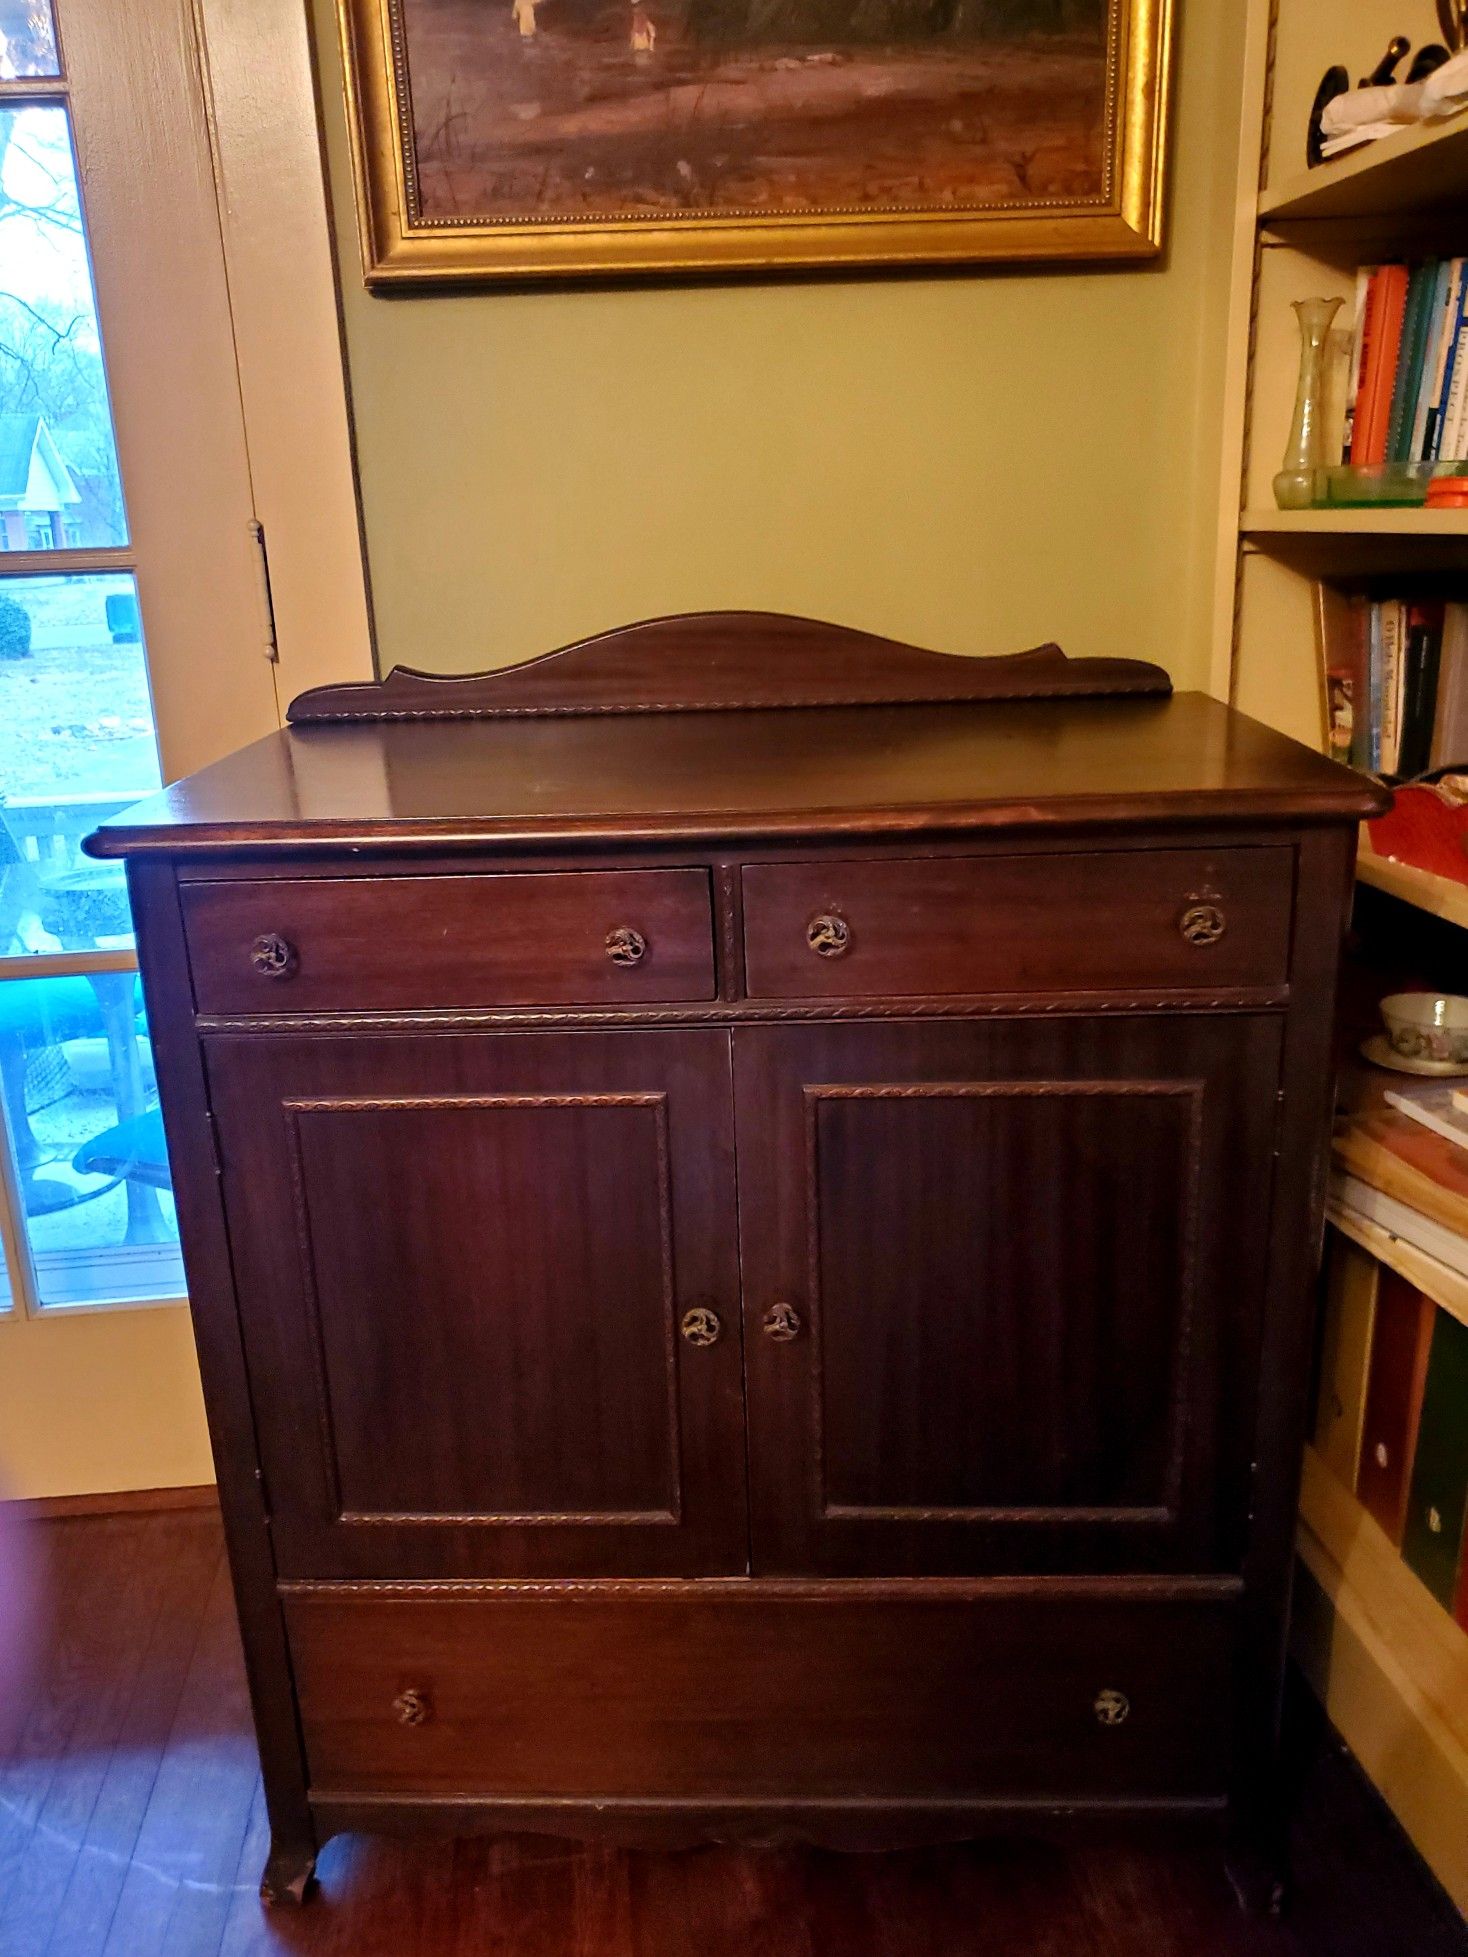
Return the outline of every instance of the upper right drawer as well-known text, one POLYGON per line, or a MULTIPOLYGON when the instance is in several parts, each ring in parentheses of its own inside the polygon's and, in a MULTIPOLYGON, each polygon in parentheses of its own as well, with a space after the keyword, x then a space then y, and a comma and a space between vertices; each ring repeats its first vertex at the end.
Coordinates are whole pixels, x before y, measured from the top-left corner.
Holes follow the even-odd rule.
POLYGON ((1158 849, 1002 856, 825 860, 749 865, 743 870, 746 983, 750 997, 896 996, 1187 987, 1278 986, 1287 979, 1294 851, 1286 845, 1218 850, 1158 849))

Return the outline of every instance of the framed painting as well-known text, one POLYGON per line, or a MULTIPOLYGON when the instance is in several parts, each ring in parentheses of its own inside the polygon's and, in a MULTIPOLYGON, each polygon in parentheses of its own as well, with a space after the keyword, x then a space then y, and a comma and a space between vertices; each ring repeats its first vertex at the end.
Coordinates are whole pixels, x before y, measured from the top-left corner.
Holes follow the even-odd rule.
POLYGON ((1160 249, 1171 0, 339 0, 365 276, 373 288, 409 283, 769 273, 799 268, 1148 257, 1160 249))

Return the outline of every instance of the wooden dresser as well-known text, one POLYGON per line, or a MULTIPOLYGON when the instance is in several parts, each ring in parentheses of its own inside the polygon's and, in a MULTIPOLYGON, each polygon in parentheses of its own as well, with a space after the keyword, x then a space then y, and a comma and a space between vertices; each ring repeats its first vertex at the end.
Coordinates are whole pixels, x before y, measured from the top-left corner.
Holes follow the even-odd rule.
POLYGON ((321 1840, 341 1828, 538 1829, 655 1842, 800 1838, 853 1847, 1125 1817, 1224 1820, 1272 1894, 1279 1829, 1273 1762, 1319 1231, 1335 973, 1358 819, 1384 800, 1371 784, 1130 660, 956 659, 797 619, 736 613, 655 621, 476 679, 411 675, 303 695, 283 731, 104 825, 88 848, 126 857, 273 1833, 265 1895, 300 1898, 321 1840))

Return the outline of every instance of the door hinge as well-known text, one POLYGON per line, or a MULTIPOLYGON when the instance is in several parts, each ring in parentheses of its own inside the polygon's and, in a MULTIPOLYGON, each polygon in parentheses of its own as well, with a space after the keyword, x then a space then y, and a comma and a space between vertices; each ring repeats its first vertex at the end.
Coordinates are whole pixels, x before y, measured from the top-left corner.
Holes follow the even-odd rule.
POLYGON ((258 571, 262 618, 265 640, 265 657, 273 663, 278 663, 279 656, 266 540, 263 525, 256 519, 252 519, 249 526, 255 549, 258 571))
POLYGON ((269 1491, 263 1468, 257 1466, 254 1472, 260 1498, 265 1529, 269 1532, 272 1526, 271 1504, 269 1491))

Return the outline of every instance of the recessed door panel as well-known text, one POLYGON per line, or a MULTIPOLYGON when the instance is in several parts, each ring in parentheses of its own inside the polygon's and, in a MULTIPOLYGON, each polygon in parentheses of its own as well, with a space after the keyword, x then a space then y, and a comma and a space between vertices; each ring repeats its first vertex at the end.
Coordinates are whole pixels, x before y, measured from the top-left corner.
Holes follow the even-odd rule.
POLYGON ((743 1450, 727 1034, 626 1033, 430 1038, 218 1039, 208 1049, 230 1215, 250 1222, 234 1233, 242 1313, 282 1567, 313 1574, 741 1569, 744 1559, 743 1450), (695 1344, 680 1333, 689 1311, 717 1336, 695 1344))
POLYGON ((1242 1530, 1278 1065, 1278 1024, 1270 1018, 1154 1018, 740 1030, 736 1040, 755 1568, 908 1573, 955 1570, 1228 1567, 1242 1530))

